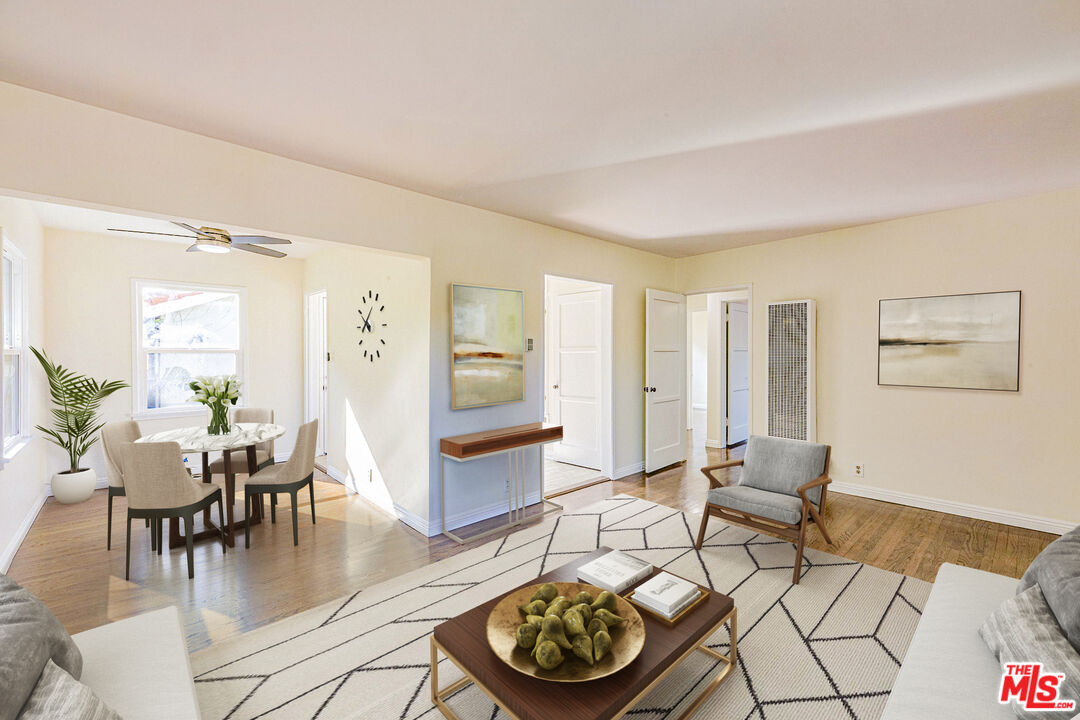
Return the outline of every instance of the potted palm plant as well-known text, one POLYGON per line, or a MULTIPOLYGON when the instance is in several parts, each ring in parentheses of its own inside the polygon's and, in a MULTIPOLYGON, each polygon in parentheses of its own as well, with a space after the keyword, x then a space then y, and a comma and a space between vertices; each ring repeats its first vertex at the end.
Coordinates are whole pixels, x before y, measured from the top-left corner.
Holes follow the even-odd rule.
POLYGON ((52 427, 36 426, 48 439, 66 452, 70 462, 69 469, 56 473, 51 480, 52 494, 58 502, 67 504, 85 501, 91 496, 96 484, 96 472, 91 468, 81 468, 80 463, 85 454, 98 439, 98 432, 105 423, 100 419, 100 407, 105 398, 123 388, 129 387, 126 382, 105 380, 101 382, 52 362, 44 352, 32 347, 32 351, 40 363, 47 377, 51 398, 55 406, 51 410, 53 417, 52 427))

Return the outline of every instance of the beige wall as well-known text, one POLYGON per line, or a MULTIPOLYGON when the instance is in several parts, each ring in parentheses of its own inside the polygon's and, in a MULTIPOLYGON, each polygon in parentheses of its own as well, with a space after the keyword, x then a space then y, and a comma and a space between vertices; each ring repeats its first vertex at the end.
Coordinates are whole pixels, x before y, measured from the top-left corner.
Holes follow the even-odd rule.
MULTIPOLYGON (((183 217, 419 255, 431 259, 429 479, 432 487, 428 516, 438 515, 438 439, 443 436, 540 420, 542 413, 540 351, 526 354, 526 402, 457 412, 450 411, 449 326, 449 285, 456 281, 524 289, 526 300, 526 336, 542 339, 543 275, 548 273, 614 283, 615 345, 614 396, 616 468, 634 468, 641 462, 644 288, 675 289, 675 261, 569 232, 443 200, 245 148, 7 84, 0 84, 0 190, 153 214, 183 217)), ((448 513, 468 520, 470 507, 497 506, 504 495, 505 462, 479 461, 452 474, 448 513)), ((535 492, 535 456, 529 463, 535 492)))
MULTIPOLYGON (((25 532, 44 499, 46 482, 45 461, 46 443, 31 426, 45 419, 47 389, 36 360, 28 352, 26 369, 28 381, 27 431, 33 438, 0 472, 0 572, 5 572, 25 532)), ((6 241, 14 245, 26 256, 29 278, 27 343, 39 348, 45 335, 45 321, 42 302, 45 285, 42 275, 43 230, 29 204, 19 200, 0 197, 0 228, 6 241)))
POLYGON ((853 489, 866 493, 883 490, 953 503, 970 504, 1008 513, 1080 523, 1080 471, 1073 455, 1080 436, 1080 373, 1076 372, 1080 349, 1080 189, 909 218, 680 260, 677 265, 681 289, 688 292, 745 283, 753 283, 753 432, 764 433, 766 413, 765 303, 810 297, 818 301, 818 439, 833 444, 833 479, 854 485, 853 465, 865 462, 866 478, 853 489), (877 300, 887 298, 1022 289, 1022 374, 1018 393, 877 386, 876 378, 877 300))
POLYGON ((429 307, 430 269, 428 260, 338 245, 316 252, 304 261, 305 294, 321 290, 327 292, 327 338, 331 361, 328 367, 327 465, 331 475, 388 512, 401 514, 407 521, 426 520, 428 501, 427 469, 429 381, 429 307), (361 334, 358 310, 371 307, 362 297, 373 290, 385 310, 371 317, 372 324, 388 323, 385 329, 378 327, 376 334, 361 334), (380 358, 373 362, 364 356, 364 348, 374 349, 380 347, 380 358))
MULTIPOLYGON (((302 305, 303 261, 295 259, 271 259, 244 253, 217 255, 185 252, 182 244, 51 229, 45 231, 44 273, 48 288, 45 298, 46 333, 45 348, 54 360, 99 379, 117 379, 133 383, 132 279, 166 280, 241 287, 247 290, 247 369, 242 404, 275 409, 275 419, 290 430, 275 446, 275 454, 289 454, 295 439, 295 431, 302 418, 302 305)), ((102 411, 106 420, 129 419, 133 410, 131 389, 122 390, 107 399, 102 411)), ((204 422, 205 412, 196 411, 194 415, 161 419, 138 419, 145 433, 204 422)), ((107 474, 99 442, 91 450, 86 460, 102 476, 107 474)), ((47 472, 62 469, 64 458, 59 450, 50 446, 47 472)))

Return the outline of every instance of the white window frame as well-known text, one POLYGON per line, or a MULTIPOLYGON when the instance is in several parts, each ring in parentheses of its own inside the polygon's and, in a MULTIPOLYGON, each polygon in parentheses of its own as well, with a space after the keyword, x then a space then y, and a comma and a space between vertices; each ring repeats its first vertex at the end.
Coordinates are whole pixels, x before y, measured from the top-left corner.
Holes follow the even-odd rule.
POLYGON ((147 357, 151 352, 188 353, 196 354, 221 353, 237 355, 237 375, 243 384, 241 397, 238 401, 239 406, 246 405, 245 398, 251 391, 247 361, 247 299, 246 288, 238 286, 200 284, 168 280, 132 279, 132 344, 133 358, 132 401, 133 405, 132 418, 138 420, 162 418, 198 416, 206 415, 206 407, 199 405, 150 409, 146 408, 147 392, 146 375, 147 357), (157 348, 149 350, 142 347, 142 290, 147 287, 234 293, 239 297, 238 320, 238 350, 204 348, 157 348))
POLYGON ((12 244, 4 232, 0 229, 0 243, 2 243, 2 255, 12 263, 12 277, 16 287, 13 289, 12 300, 15 324, 13 328, 14 341, 11 349, 4 346, 2 353, 19 357, 19 417, 21 426, 18 433, 8 436, 8 429, 3 427, 4 417, 0 411, 0 437, 2 437, 3 462, 10 461, 33 438, 29 431, 33 425, 29 412, 28 359, 30 355, 28 348, 29 306, 29 276, 27 258, 16 245, 12 244))

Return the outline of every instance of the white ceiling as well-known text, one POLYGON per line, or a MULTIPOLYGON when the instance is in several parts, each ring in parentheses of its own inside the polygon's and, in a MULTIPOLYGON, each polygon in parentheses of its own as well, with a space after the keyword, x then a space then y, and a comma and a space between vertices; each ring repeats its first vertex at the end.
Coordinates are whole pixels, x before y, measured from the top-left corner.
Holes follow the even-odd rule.
POLYGON ((674 256, 686 255, 888 218, 1080 185, 1080 3, 1075 0, 726 0, 581 1, 523 0, 255 2, 113 0, 107 3, 9 0, 0 4, 0 79, 266 151, 674 256))

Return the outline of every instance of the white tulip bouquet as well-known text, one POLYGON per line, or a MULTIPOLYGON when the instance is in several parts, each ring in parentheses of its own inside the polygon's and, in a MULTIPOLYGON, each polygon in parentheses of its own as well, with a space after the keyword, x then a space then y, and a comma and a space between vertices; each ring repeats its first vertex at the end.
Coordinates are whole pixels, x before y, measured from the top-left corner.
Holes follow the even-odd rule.
POLYGON ((236 405, 240 395, 241 383, 235 375, 213 377, 203 376, 196 377, 189 385, 194 394, 189 400, 205 405, 210 409, 211 417, 207 432, 212 435, 218 435, 227 434, 230 430, 228 414, 229 405, 236 405))

